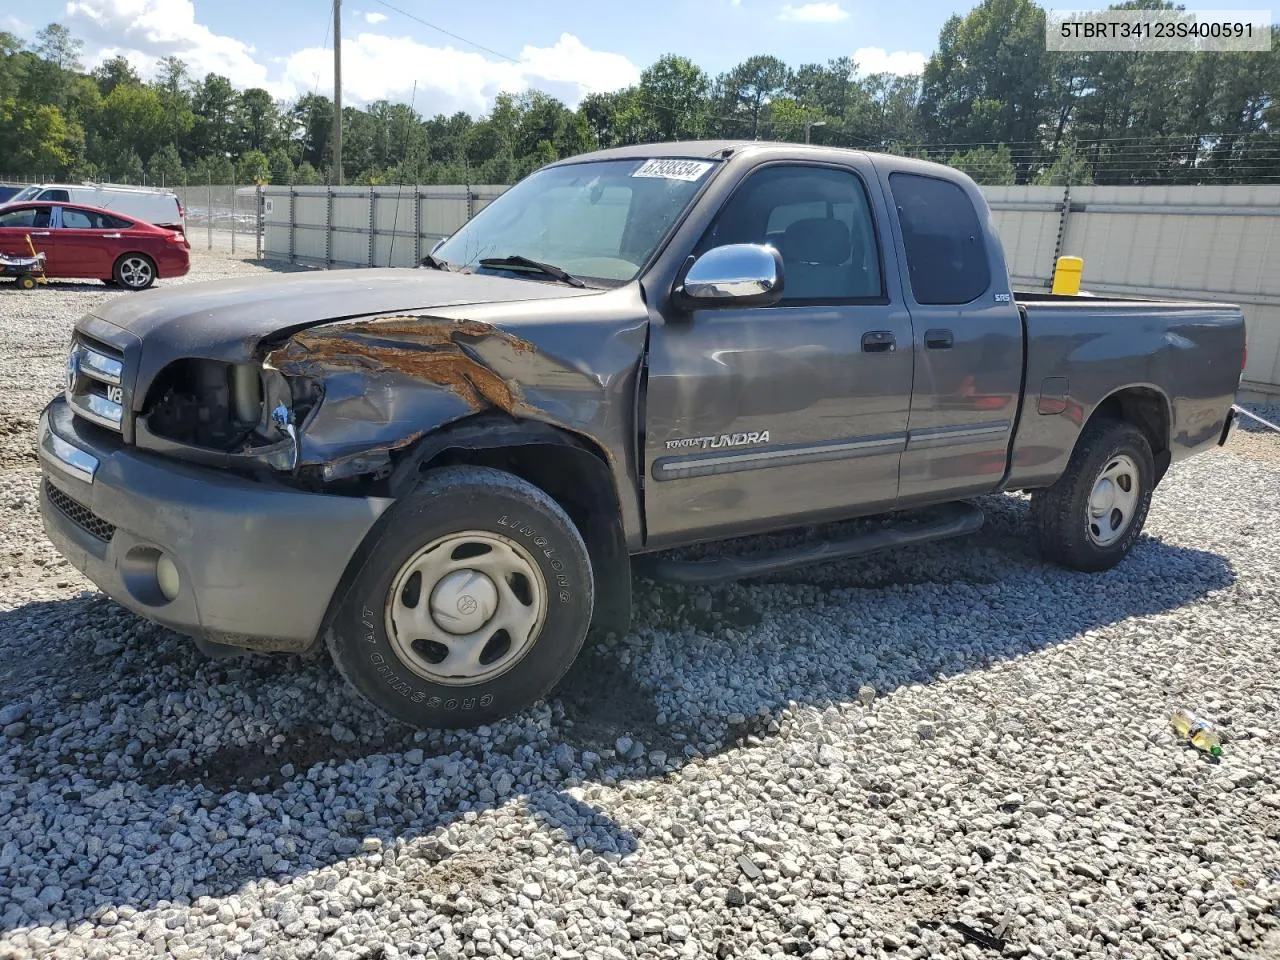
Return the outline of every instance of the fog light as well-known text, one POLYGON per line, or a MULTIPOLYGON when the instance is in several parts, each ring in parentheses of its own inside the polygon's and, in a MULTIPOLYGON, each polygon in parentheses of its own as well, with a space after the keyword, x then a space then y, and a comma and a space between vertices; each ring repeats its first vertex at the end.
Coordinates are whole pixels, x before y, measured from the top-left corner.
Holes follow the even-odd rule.
POLYGON ((180 589, 180 576, 176 565, 165 555, 161 554, 156 561, 156 579, 161 593, 167 601, 172 601, 178 596, 180 589))

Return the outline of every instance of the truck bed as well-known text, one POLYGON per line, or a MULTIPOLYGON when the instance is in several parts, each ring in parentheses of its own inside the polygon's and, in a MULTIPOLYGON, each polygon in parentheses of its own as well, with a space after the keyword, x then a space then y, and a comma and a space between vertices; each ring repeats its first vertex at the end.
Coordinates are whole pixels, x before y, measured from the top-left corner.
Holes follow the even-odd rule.
POLYGON ((1156 432, 1171 438, 1169 450, 1163 452, 1166 465, 1202 450, 1218 440, 1238 387, 1245 342, 1244 318, 1239 308, 1231 304, 1096 296, 1067 296, 1044 293, 1015 293, 1026 331, 1026 376, 1024 405, 1013 447, 1009 489, 1029 489, 1051 483, 1064 469, 1083 421, 1103 402, 1137 405, 1152 422, 1156 432), (1160 385, 1177 384, 1179 394, 1170 397, 1160 385), (1133 384, 1117 397, 1111 391, 1120 383, 1133 384), (1135 379, 1135 361, 1144 367, 1135 379))

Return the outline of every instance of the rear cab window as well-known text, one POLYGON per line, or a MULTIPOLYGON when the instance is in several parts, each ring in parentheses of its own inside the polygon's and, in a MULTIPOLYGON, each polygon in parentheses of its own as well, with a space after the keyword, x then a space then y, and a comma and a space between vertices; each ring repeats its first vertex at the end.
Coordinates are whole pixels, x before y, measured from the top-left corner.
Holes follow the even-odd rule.
POLYGON ((64 189, 51 189, 44 190, 40 195, 38 199, 43 200, 57 202, 66 202, 70 200, 69 192, 64 189))
POLYGON ((984 232, 976 210, 967 193, 957 183, 936 177, 894 172, 889 178, 891 192, 901 228, 911 288, 915 300, 922 305, 960 305, 972 302, 987 290, 992 279, 984 232))

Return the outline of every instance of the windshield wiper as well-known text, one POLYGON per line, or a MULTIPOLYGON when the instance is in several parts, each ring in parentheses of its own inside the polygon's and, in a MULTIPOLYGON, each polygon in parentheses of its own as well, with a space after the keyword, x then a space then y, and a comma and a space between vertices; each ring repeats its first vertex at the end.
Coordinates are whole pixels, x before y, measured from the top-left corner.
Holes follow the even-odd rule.
POLYGON ((491 257, 479 259, 479 266, 489 268, 505 268, 528 269, 533 270, 575 287, 583 288, 587 285, 580 279, 554 265, 534 260, 519 254, 502 257, 491 257))
POLYGON ((420 266, 423 266, 438 270, 449 271, 453 269, 448 262, 438 259, 430 254, 426 254, 420 262, 420 266))

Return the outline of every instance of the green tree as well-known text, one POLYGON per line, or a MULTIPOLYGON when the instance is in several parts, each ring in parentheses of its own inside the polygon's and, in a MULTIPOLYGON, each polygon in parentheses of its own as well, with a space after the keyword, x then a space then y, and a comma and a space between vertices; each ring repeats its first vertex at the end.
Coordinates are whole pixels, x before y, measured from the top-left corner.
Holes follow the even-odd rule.
POLYGON ((333 120, 333 101, 326 96, 315 94, 304 94, 293 106, 289 112, 291 123, 291 138, 298 146, 299 158, 318 168, 327 166, 333 120))
POLYGON ((192 105, 192 98, 189 89, 187 65, 174 55, 161 59, 158 76, 153 85, 163 106, 166 126, 166 138, 177 147, 180 155, 186 160, 193 159, 195 146, 191 142, 190 135, 194 129, 196 120, 192 105))
POLYGON ((26 67, 26 63, 23 54, 23 43, 18 37, 11 33, 0 31, 0 102, 18 97, 23 84, 26 67))
POLYGON ((105 140, 111 144, 124 143, 136 154, 150 156, 160 149, 168 140, 168 127, 163 103, 153 88, 134 85, 116 86, 102 102, 98 139, 99 143, 105 140))
POLYGON ((720 115, 741 119, 737 130, 725 131, 729 136, 749 136, 752 140, 759 137, 763 111, 768 102, 786 88, 791 79, 791 69, 782 61, 770 55, 757 55, 749 58, 720 77, 716 85, 719 94, 717 98, 720 115))
POLYGON ((293 183, 300 185, 314 185, 321 184, 323 180, 319 173, 311 163, 304 160, 297 168, 294 174, 293 183))
POLYGON ((984 0, 965 17, 953 16, 943 26, 937 50, 928 62, 923 73, 920 109, 926 135, 940 143, 1028 143, 1036 139, 1049 116, 1050 62, 1045 47, 1045 12, 1028 0, 984 0))
POLYGON ((224 154, 205 155, 199 159, 192 168, 189 175, 189 183, 193 185, 206 184, 216 184, 223 185, 232 183, 234 173, 231 159, 224 154))
POLYGON ((293 161, 286 150, 282 147, 277 147, 268 154, 269 177, 270 182, 274 184, 293 184, 297 175, 293 161))
POLYGON ((148 176, 152 182, 161 186, 176 186, 186 184, 186 174, 179 154, 173 143, 166 143, 153 154, 148 162, 147 169, 148 176))
POLYGON ((236 102, 236 118, 238 126, 238 147, 245 150, 268 151, 278 144, 279 116, 273 99, 265 89, 251 88, 241 92, 236 102))
POLYGON ((240 158, 235 167, 235 182, 240 184, 257 183, 270 182, 270 165, 268 157, 260 150, 248 150, 240 158))
POLYGON ((42 104, 32 104, 10 98, 0 103, 0 153, 5 163, 16 171, 34 175, 60 176, 73 164, 74 135, 57 106, 42 104))
POLYGON ((982 147, 954 154, 947 160, 947 164, 964 172, 974 179, 977 183, 985 185, 1011 185, 1015 183, 1016 173, 1011 152, 1007 146, 1001 145, 993 149, 982 147))
POLYGON ((1072 144, 1064 144, 1059 150, 1052 163, 1040 170, 1033 179, 1034 185, 1047 186, 1089 185, 1093 183, 1092 175, 1087 160, 1077 152, 1072 144))
POLYGON ((141 79, 130 63, 125 57, 117 55, 101 64, 92 71, 92 76, 98 85, 101 95, 106 97, 117 87, 123 85, 137 86, 141 84, 141 79))
POLYGON ((859 98, 859 86, 855 78, 855 65, 849 57, 842 57, 830 60, 825 64, 811 63, 800 66, 789 79, 787 91, 791 98, 811 116, 835 118, 843 122, 849 115, 849 111, 859 98))
POLYGON ((58 70, 77 71, 81 69, 81 53, 83 49, 83 41, 74 37, 69 28, 56 22, 48 25, 36 35, 35 50, 42 59, 54 65, 58 70))
POLYGON ((646 120, 645 135, 664 141, 696 138, 704 135, 710 85, 707 75, 687 58, 669 53, 642 72, 637 99, 646 120))
POLYGON ((230 81, 225 77, 210 72, 196 87, 193 94, 193 107, 195 116, 192 134, 193 148, 199 155, 224 154, 234 148, 236 139, 235 114, 237 95, 230 81))
POLYGON ((632 87, 617 92, 591 94, 583 99, 578 112, 585 122, 594 140, 602 147, 612 147, 639 143, 646 139, 652 126, 651 117, 641 101, 639 89, 632 87))
POLYGON ((113 150, 99 168, 106 179, 127 184, 143 184, 146 179, 146 172, 142 160, 137 151, 128 146, 113 145, 113 150))
POLYGON ((921 82, 920 76, 881 73, 868 76, 860 82, 860 88, 866 93, 867 99, 864 111, 860 115, 860 124, 858 142, 886 148, 891 144, 915 140, 921 136, 919 105, 921 82))
POLYGON ((68 28, 58 23, 51 23, 37 34, 33 46, 36 56, 25 66, 23 96, 36 102, 61 107, 65 106, 66 90, 66 74, 78 72, 81 67, 80 55, 83 48, 83 42, 73 36, 68 28))

